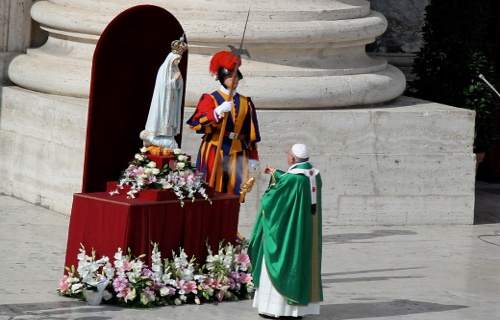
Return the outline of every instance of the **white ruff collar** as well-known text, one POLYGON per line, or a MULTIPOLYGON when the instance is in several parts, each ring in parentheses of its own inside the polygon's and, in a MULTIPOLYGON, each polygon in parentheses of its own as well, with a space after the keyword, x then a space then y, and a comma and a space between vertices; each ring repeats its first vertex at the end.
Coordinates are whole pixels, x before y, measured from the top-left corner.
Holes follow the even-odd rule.
MULTIPOLYGON (((229 95, 230 91, 230 90, 221 85, 219 91, 220 91, 226 95, 229 95)), ((235 91, 233 94, 233 96, 236 95, 237 92, 235 91)))

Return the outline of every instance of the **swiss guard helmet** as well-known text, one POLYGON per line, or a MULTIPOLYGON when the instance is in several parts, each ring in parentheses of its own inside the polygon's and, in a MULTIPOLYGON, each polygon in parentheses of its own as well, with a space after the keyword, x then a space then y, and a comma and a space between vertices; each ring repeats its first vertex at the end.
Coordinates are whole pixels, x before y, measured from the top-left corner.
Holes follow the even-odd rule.
MULTIPOLYGON (((235 55, 229 51, 218 51, 211 59, 209 69, 210 73, 224 86, 224 80, 232 76, 234 69, 241 65, 241 60, 239 56, 235 55)), ((241 80, 243 76, 238 68, 237 73, 237 77, 241 80)))

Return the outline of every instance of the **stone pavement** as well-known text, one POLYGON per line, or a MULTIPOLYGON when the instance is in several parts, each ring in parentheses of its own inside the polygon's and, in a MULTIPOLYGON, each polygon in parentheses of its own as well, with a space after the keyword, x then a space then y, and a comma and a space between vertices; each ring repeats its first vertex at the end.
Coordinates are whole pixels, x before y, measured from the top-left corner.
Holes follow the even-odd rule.
MULTIPOLYGON (((323 279, 325 298, 319 317, 307 317, 311 319, 390 319, 415 320, 498 319, 500 315, 500 236, 500 224, 471 226, 365 227, 324 227, 323 279)), ((0 196, 0 319, 78 319, 82 320, 101 319, 222 319, 259 319, 250 301, 230 302, 214 305, 167 307, 148 309, 129 309, 110 306, 90 307, 79 301, 58 296, 55 291, 58 280, 62 273, 65 248, 68 217, 6 196, 0 196)))

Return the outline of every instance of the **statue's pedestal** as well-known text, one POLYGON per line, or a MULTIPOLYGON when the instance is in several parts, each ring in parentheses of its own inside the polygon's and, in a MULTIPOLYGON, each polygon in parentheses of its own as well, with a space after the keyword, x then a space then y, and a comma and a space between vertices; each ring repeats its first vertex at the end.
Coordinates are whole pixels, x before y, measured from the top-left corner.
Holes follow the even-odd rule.
MULTIPOLYGON (((321 171, 324 183, 323 202, 325 225, 359 225, 452 224, 471 224, 473 219, 475 160, 472 150, 474 115, 471 111, 405 97, 401 97, 393 103, 377 108, 327 110, 305 110, 285 111, 259 110, 259 120, 263 141, 260 145, 261 168, 269 164, 286 170, 286 151, 293 143, 303 142, 309 145, 312 152, 312 161, 321 171)), ((87 100, 43 94, 14 87, 7 87, 3 89, 2 112, 0 119, 0 192, 27 200, 60 212, 69 213, 72 194, 80 191, 87 105, 87 100)), ((254 221, 258 197, 264 191, 268 181, 266 176, 260 174, 257 184, 247 198, 240 215, 240 230, 246 234, 254 221)), ((184 127, 183 150, 195 157, 201 137, 184 127)), ((187 108, 185 118, 194 111, 187 108)))

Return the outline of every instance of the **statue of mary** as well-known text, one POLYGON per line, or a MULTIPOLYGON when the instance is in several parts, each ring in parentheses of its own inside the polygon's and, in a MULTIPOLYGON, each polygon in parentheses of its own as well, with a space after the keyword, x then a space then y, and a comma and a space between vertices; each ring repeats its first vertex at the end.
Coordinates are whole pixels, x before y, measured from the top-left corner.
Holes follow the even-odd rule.
POLYGON ((173 149, 178 147, 174 137, 180 133, 181 125, 181 110, 183 87, 184 85, 182 76, 178 65, 188 45, 182 39, 173 41, 171 45, 172 49, 158 70, 154 90, 145 129, 140 134, 140 138, 143 140, 144 146, 155 146, 173 149))

